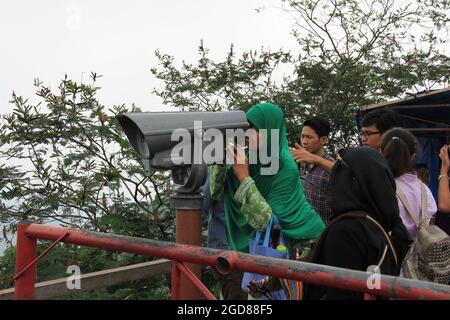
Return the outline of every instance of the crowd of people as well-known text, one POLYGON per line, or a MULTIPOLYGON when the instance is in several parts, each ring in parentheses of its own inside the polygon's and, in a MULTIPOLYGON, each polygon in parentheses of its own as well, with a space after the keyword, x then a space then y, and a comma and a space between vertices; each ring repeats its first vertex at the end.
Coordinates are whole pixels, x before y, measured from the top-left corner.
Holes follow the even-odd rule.
MULTIPOLYGON (((248 253, 249 239, 258 231, 264 230, 273 214, 277 217, 291 259, 307 259, 314 263, 363 271, 367 271, 370 266, 378 266, 382 274, 397 276, 403 275, 402 263, 416 237, 420 225, 416 223, 427 218, 426 224, 437 224, 435 217, 438 212, 444 220, 450 218, 449 162, 449 145, 444 145, 437 156, 441 162, 437 202, 427 185, 431 179, 420 171, 424 168, 415 164, 418 147, 416 137, 403 127, 400 115, 396 111, 380 109, 367 113, 362 119, 359 135, 362 146, 339 149, 334 159, 326 150, 332 128, 324 116, 315 116, 306 120, 303 124, 299 142, 289 148, 283 112, 278 106, 271 104, 259 104, 252 107, 246 115, 254 136, 246 137, 257 142, 246 146, 256 150, 245 150, 243 145, 230 146, 227 150, 231 165, 212 165, 203 192, 205 196, 203 211, 203 217, 208 220, 208 246, 220 249, 228 249, 248 253), (262 163, 248 164, 248 152, 256 151, 263 147, 278 153, 279 169, 274 175, 261 175, 262 163), (270 129, 280 130, 277 149, 272 144, 270 129), (267 129, 268 134, 260 134, 261 129, 267 129), (425 198, 426 208, 422 208, 425 198), (246 161, 235 161, 239 158, 246 161)), ((303 288, 303 299, 363 299, 363 293, 305 284, 303 288)), ((242 273, 236 271, 224 277, 213 270, 215 277, 221 285, 221 295, 223 299, 247 299, 249 294, 241 289, 242 273)))

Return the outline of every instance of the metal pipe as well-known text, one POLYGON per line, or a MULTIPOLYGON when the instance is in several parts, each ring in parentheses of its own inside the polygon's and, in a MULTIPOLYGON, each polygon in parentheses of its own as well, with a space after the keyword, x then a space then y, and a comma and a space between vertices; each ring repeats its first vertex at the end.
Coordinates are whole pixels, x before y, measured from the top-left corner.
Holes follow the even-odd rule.
POLYGON ((14 280, 15 280, 21 276, 24 273, 33 265, 34 265, 43 257, 60 242, 70 233, 68 231, 67 233, 63 235, 56 240, 47 248, 36 258, 34 260, 18 273, 15 275, 14 280))
POLYGON ((176 265, 179 270, 190 280, 192 284, 194 284, 197 289, 201 292, 203 296, 209 300, 217 300, 216 298, 209 290, 193 272, 183 263, 178 263, 177 261, 176 265))
MULTIPOLYGON (((380 275, 380 288, 370 289, 367 285, 367 281, 371 273, 340 268, 303 262, 252 255, 231 251, 224 251, 208 248, 177 244, 147 239, 136 238, 88 231, 70 230, 70 234, 63 242, 119 251, 123 251, 150 256, 166 258, 172 260, 214 266, 220 261, 220 270, 235 269, 246 272, 251 272, 302 281, 312 284, 368 293, 374 295, 389 297, 397 299, 450 299, 450 286, 384 275, 380 275)), ((32 224, 25 227, 25 234, 29 237, 44 239, 55 240, 69 230, 61 227, 32 224)))
POLYGON ((179 300, 180 277, 180 271, 177 267, 177 261, 173 261, 172 264, 171 283, 171 294, 172 300, 179 300))
POLYGON ((213 249, 161 241, 104 233, 81 230, 66 229, 62 227, 36 224, 26 225, 26 235, 33 238, 42 239, 55 240, 68 231, 71 233, 65 238, 63 242, 73 244, 110 250, 121 252, 127 252, 154 257, 165 257, 171 260, 211 266, 215 266, 217 257, 221 251, 213 249), (211 250, 216 253, 211 255, 211 250), (210 256, 205 256, 208 251, 210 256))
MULTIPOLYGON (((181 244, 185 244, 197 246, 201 246, 201 211, 196 209, 189 210, 183 209, 176 209, 176 243, 181 244)), ((178 291, 179 299, 184 300, 195 300, 200 298, 200 293, 198 289, 183 272, 180 276, 179 289, 178 291)), ((201 265, 191 264, 186 265, 195 275, 195 277, 201 279, 201 265)))
POLYGON ((22 276, 15 278, 15 285, 14 300, 30 300, 34 299, 34 290, 36 274, 36 264, 31 262, 36 258, 37 242, 36 237, 29 237, 26 233, 29 224, 22 223, 17 226, 16 262, 15 273, 22 276))

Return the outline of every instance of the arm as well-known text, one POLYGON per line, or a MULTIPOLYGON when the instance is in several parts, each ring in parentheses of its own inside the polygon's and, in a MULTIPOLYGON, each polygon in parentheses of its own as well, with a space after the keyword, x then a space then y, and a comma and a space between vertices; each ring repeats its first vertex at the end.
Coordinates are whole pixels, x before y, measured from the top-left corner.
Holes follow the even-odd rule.
POLYGON ((441 148, 439 156, 442 162, 441 167, 439 182, 438 197, 438 208, 441 213, 450 213, 450 190, 449 185, 448 174, 450 167, 450 162, 448 154, 449 146, 447 145, 441 148))
POLYGON ((271 207, 261 194, 258 189, 253 180, 249 175, 248 163, 248 159, 241 146, 237 145, 236 147, 227 148, 228 156, 232 160, 234 173, 240 182, 240 185, 235 194, 234 197, 238 202, 242 204, 241 213, 251 227, 257 230, 264 230, 269 222, 272 212, 271 207))
POLYGON ((317 159, 315 164, 321 167, 327 171, 331 173, 333 167, 335 163, 336 162, 331 161, 321 157, 315 156, 319 158, 317 159))
POLYGON ((326 171, 331 172, 334 165, 334 161, 331 161, 317 155, 311 153, 302 148, 301 147, 301 146, 296 143, 295 145, 295 149, 291 149, 291 154, 296 162, 302 162, 310 164, 319 166, 326 170, 326 171))
POLYGON ((272 210, 270 206, 261 194, 257 188, 252 178, 248 176, 241 184, 237 191, 236 190, 235 199, 242 204, 241 213, 247 221, 251 227, 257 230, 261 231, 265 229, 269 221, 272 214, 272 210))

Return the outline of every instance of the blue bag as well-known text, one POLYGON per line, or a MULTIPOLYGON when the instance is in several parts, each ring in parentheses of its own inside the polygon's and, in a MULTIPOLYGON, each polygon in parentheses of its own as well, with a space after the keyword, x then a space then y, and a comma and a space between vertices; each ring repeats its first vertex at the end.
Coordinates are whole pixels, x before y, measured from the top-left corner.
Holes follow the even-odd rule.
MULTIPOLYGON (((242 289, 253 297, 262 300, 284 300, 289 299, 286 294, 285 290, 281 289, 277 291, 269 291, 264 289, 265 285, 272 279, 269 276, 246 272, 245 271, 241 286, 242 289)), ((265 256, 283 259, 289 259, 289 254, 287 251, 283 252, 269 246, 270 234, 273 224, 279 223, 276 217, 273 213, 267 226, 263 239, 261 239, 262 231, 257 231, 254 238, 249 238, 249 254, 265 256)), ((279 240, 280 244, 285 246, 284 236, 281 231, 279 240)))

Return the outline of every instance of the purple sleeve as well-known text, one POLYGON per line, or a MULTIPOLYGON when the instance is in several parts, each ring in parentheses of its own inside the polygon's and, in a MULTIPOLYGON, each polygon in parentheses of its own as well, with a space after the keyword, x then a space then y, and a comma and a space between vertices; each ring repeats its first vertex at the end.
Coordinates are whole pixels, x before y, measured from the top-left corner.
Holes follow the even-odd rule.
POLYGON ((437 207, 436 202, 432 193, 428 187, 426 185, 427 199, 428 212, 431 217, 435 216, 435 215, 437 211, 437 207))

